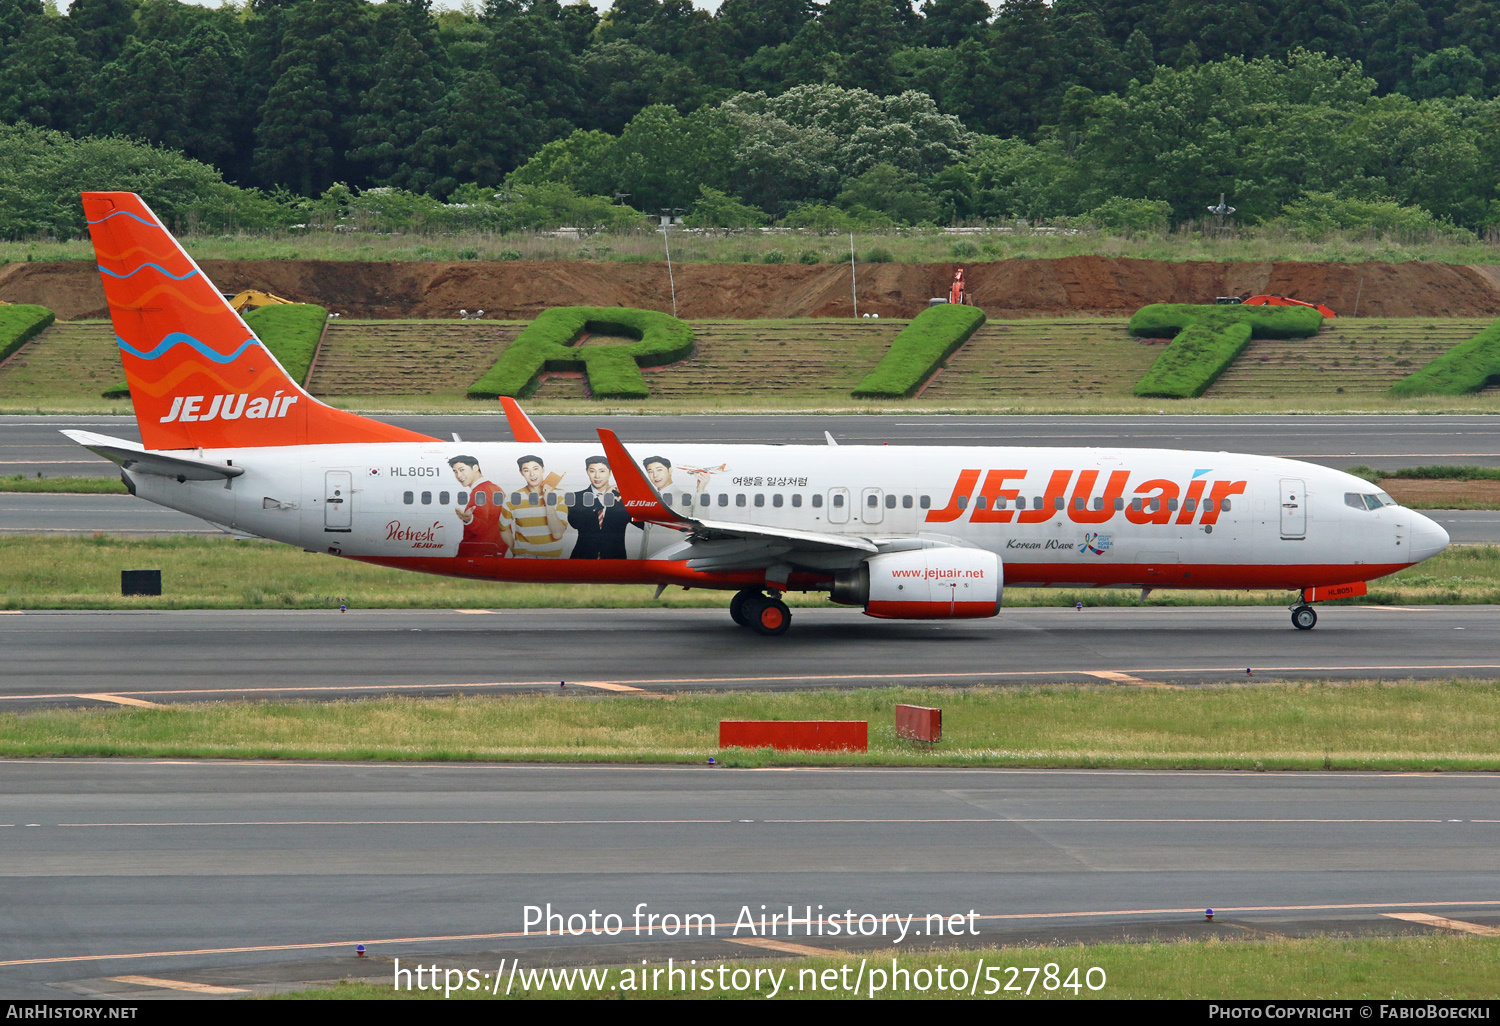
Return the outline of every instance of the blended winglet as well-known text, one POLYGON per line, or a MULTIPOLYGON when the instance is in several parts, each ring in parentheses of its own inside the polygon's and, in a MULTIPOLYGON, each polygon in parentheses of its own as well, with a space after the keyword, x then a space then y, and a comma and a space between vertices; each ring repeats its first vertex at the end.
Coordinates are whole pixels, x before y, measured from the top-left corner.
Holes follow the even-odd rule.
POLYGON ((501 396, 500 401, 515 441, 521 443, 544 443, 545 439, 515 399, 508 396, 501 396))
POLYGON ((610 464, 610 468, 626 509, 635 521, 685 529, 694 527, 697 522, 672 510, 663 503, 659 494, 612 430, 600 428, 597 432, 610 464))

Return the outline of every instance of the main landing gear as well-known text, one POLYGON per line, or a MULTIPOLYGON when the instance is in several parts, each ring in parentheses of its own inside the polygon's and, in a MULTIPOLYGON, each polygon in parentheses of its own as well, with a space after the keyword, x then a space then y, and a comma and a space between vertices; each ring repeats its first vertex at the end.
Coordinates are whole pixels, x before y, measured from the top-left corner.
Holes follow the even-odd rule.
POLYGON ((737 593, 731 601, 730 614, 736 624, 751 628, 764 635, 776 636, 786 633, 791 623, 790 609, 776 596, 768 595, 757 589, 747 588, 737 593))
POLYGON ((1299 630, 1311 630, 1317 624, 1317 614, 1312 606, 1304 604, 1291 608, 1291 623, 1299 630))

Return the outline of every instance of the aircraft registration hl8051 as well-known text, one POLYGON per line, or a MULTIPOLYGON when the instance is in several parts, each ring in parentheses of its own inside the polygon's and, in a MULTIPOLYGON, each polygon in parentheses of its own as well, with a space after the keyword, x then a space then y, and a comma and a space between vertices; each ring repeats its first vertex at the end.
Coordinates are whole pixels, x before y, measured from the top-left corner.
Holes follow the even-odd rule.
POLYGON ((784 591, 815 591, 883 618, 950 619, 996 616, 1005 580, 1016 586, 1296 590, 1292 623, 1307 630, 1317 621, 1310 602, 1365 593, 1365 584, 1445 550, 1447 532, 1357 477, 1306 463, 1252 455, 1118 448, 833 446, 760 445, 656 444, 629 451, 611 430, 599 429, 599 444, 547 443, 513 399, 504 401, 514 443, 448 442, 331 408, 293 381, 138 195, 113 192, 84 194, 83 202, 144 444, 81 431, 64 433, 117 463, 132 494, 242 533, 384 566, 494 581, 632 583, 734 590, 730 614, 742 625, 775 636, 790 626, 784 591))

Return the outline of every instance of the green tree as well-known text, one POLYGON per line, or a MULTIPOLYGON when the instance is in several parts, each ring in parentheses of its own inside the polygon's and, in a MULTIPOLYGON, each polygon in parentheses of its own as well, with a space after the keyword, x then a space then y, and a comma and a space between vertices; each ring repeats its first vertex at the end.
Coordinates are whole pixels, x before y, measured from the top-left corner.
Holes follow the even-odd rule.
POLYGON ((43 16, 43 6, 40 0, 0 0, 0 47, 4 45, 21 34, 29 20, 43 16))
POLYGON ((77 43, 79 52, 96 62, 103 63, 113 60, 121 51, 133 27, 133 4, 128 0, 73 0, 68 9, 67 27, 77 43))
POLYGON ((420 192, 429 182, 422 168, 420 140, 431 122, 432 111, 443 91, 431 61, 409 30, 403 26, 381 60, 374 83, 363 98, 362 111, 352 126, 349 162, 361 170, 361 180, 420 192))
POLYGON ((698 198, 684 222, 688 227, 711 228, 745 228, 763 226, 768 219, 763 211, 744 203, 722 191, 705 186, 700 186, 698 198))
POLYGON ((811 0, 724 0, 716 13, 716 18, 722 25, 729 52, 742 61, 764 47, 777 47, 790 42, 803 27, 814 20, 817 11, 811 0))
POLYGON ((1447 48, 1427 54, 1415 61, 1410 76, 1410 95, 1416 98, 1482 96, 1485 86, 1486 66, 1467 45, 1447 48))
POLYGON ((840 206, 856 213, 868 210, 884 214, 899 223, 914 224, 934 221, 939 213, 938 201, 916 176, 886 163, 880 163, 848 183, 836 199, 840 206))
POLYGON ((290 12, 282 50, 272 67, 274 82, 266 98, 256 132, 255 168, 262 182, 289 186, 308 196, 320 193, 333 182, 350 180, 345 154, 350 150, 350 133, 370 72, 373 24, 368 6, 361 0, 305 0, 290 12))
POLYGON ((650 212, 665 207, 686 207, 700 196, 700 187, 727 188, 736 135, 731 119, 718 111, 706 109, 684 118, 669 105, 654 105, 641 111, 624 129, 612 154, 618 190, 629 193, 633 207, 650 212))
POLYGON ((893 57, 901 42, 901 29, 891 0, 830 0, 819 20, 833 37, 843 58, 839 84, 880 94, 893 92, 895 88, 893 57))
POLYGON ((924 0, 922 7, 923 20, 928 45, 936 47, 953 47, 968 39, 982 38, 991 16, 990 6, 983 0, 924 0))
POLYGON ((24 121, 34 126, 72 131, 84 131, 92 119, 93 99, 93 65, 78 52, 76 42, 56 24, 60 19, 44 18, 28 21, 20 34, 5 48, 0 63, 0 120, 11 123, 24 121))
POLYGON ((618 190, 616 147, 619 139, 604 132, 580 129, 563 138, 546 143, 508 177, 507 182, 516 185, 537 185, 549 182, 568 184, 575 192, 585 195, 609 195, 618 190))
POLYGON ((458 72, 453 85, 434 109, 431 125, 424 131, 417 146, 423 156, 422 182, 433 195, 446 197, 462 183, 476 183, 485 188, 494 188, 541 142, 527 131, 528 122, 523 97, 504 86, 496 76, 487 71, 458 72))

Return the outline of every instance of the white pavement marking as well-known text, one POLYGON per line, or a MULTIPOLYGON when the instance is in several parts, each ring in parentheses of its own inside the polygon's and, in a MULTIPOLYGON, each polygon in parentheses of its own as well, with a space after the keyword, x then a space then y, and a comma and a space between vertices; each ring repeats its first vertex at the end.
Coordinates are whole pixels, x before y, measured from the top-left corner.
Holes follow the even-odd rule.
POLYGON ((1500 937, 1500 928, 1451 919, 1421 912, 1399 912, 1395 913, 1381 913, 1386 917, 1487 937, 1500 937))

